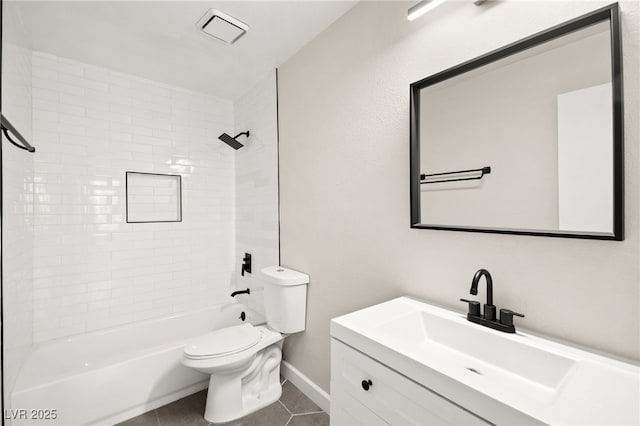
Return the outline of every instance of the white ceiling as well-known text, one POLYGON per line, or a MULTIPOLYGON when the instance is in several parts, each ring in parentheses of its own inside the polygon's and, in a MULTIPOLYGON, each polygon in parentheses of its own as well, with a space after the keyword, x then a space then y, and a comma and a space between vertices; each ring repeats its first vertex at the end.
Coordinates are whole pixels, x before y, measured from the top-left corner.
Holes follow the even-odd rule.
POLYGON ((358 0, 340 1, 82 1, 30 1, 22 0, 5 7, 5 13, 19 13, 26 28, 21 44, 33 49, 174 85, 230 99, 239 97, 265 76, 268 71, 281 64, 356 4, 358 0), (232 45, 227 45, 200 34, 195 24, 209 8, 216 8, 248 24, 249 32, 232 45))

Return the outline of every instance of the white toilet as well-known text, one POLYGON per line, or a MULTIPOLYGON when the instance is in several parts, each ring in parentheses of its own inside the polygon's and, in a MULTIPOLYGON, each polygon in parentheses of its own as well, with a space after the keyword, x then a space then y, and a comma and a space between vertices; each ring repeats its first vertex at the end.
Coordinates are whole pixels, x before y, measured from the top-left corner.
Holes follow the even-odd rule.
POLYGON ((194 339, 185 346, 182 363, 186 366, 211 375, 209 385, 204 416, 208 422, 223 423, 238 419, 278 400, 281 394, 280 373, 281 350, 284 337, 282 333, 288 334, 303 331, 305 327, 306 303, 306 294, 309 275, 278 266, 273 266, 262 269, 264 280, 264 303, 266 318, 266 325, 255 326, 247 323, 217 330, 194 339))

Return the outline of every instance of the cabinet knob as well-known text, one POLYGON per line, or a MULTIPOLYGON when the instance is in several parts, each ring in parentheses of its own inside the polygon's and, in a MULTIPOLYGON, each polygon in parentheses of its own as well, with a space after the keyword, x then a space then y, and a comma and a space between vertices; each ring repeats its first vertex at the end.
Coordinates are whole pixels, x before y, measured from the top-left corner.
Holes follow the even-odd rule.
POLYGON ((369 389, 372 385, 372 381, 370 380, 364 380, 361 382, 362 388, 366 391, 370 390, 369 389))

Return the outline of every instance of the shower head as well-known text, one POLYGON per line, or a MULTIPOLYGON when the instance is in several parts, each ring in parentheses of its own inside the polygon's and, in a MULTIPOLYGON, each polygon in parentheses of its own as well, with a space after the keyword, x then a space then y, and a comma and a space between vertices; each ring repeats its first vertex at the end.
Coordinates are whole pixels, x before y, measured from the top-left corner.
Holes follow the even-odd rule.
POLYGON ((219 139, 231 147, 236 150, 244 146, 243 144, 237 141, 237 137, 244 135, 249 138, 251 132, 248 131, 240 133, 234 137, 232 137, 226 133, 223 133, 223 134, 219 136, 219 139))

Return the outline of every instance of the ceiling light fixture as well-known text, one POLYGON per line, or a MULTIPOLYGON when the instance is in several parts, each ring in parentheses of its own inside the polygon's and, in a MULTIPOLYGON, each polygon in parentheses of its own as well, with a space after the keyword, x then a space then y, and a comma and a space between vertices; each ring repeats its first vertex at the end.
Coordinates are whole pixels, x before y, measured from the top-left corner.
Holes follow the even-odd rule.
POLYGON ((447 0, 423 0, 408 9, 408 14, 407 19, 412 21, 437 7, 447 0))

